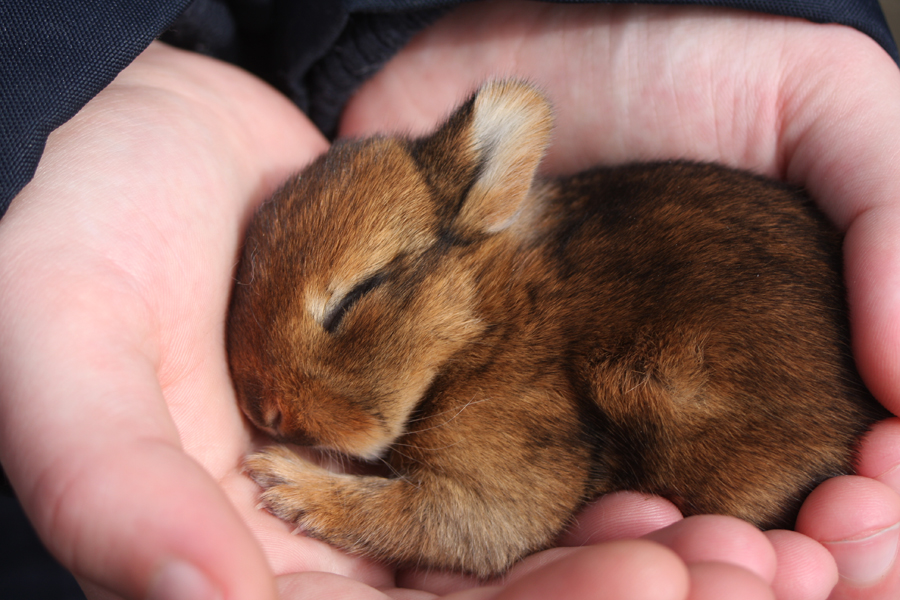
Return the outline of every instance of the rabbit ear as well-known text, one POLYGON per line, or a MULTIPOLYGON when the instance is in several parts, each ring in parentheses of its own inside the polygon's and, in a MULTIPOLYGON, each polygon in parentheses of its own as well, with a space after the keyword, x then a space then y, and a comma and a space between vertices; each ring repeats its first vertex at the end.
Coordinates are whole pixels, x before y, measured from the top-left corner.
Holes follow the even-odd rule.
POLYGON ((487 84, 476 93, 471 124, 471 140, 479 155, 480 165, 475 181, 466 198, 459 214, 458 223, 467 229, 471 228, 491 233, 504 229, 514 222, 532 185, 536 170, 548 145, 552 126, 552 117, 549 104, 536 89, 520 82, 508 81, 487 84))
POLYGON ((488 82, 446 122, 433 136, 422 141, 418 158, 430 173, 433 185, 454 205, 447 207, 455 214, 454 229, 468 232, 493 233, 503 230, 515 221, 531 186, 538 166, 549 142, 553 116, 549 104, 534 87, 518 81, 488 82))

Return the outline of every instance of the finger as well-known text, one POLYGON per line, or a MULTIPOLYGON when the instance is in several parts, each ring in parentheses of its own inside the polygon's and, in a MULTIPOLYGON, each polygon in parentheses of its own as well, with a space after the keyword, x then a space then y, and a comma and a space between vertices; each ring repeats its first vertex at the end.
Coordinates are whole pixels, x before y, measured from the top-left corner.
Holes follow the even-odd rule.
POLYGON ((770 582, 774 579, 776 564, 775 552, 768 540, 759 530, 746 522, 735 518, 715 515, 701 515, 687 518, 665 528, 648 534, 643 538, 663 544, 673 550, 688 564, 708 562, 727 563, 734 565, 753 573, 763 581, 770 582))
MULTIPOLYGON (((210 85, 197 95, 152 91, 132 68, 51 137, 34 181, 19 195, 0 225, 1 253, 18 259, 3 262, 0 280, 0 455, 28 513, 49 549, 75 574, 112 593, 131 598, 275 598, 274 584, 263 554, 210 473, 184 452, 179 426, 189 431, 199 401, 228 402, 227 372, 216 327, 197 326, 197 320, 184 319, 209 346, 197 347, 177 325, 173 299, 185 295, 209 323, 221 323, 240 215, 251 196, 270 186, 267 175, 287 172, 294 157, 277 159, 273 148, 288 149, 278 139, 298 140, 296 120, 284 119, 271 145, 253 136, 266 126, 231 127, 218 137, 219 124, 233 125, 246 97, 271 98, 272 91, 245 77, 232 95, 214 93, 230 86, 210 85), (175 363, 195 376, 202 371, 223 383, 203 400, 194 392, 177 399, 182 419, 173 422, 158 376, 167 364, 168 382, 188 379, 175 363), (176 136, 180 124, 214 147, 229 150, 219 162, 176 136), (197 272, 185 273, 199 264, 198 272, 218 275, 219 298, 198 294, 197 272), (235 100, 229 107, 203 110, 198 118, 187 109, 200 96, 210 107, 219 96, 235 100), (173 221, 154 220, 147 215, 171 209, 173 221), (233 148, 245 149, 252 157, 237 161, 233 148), (214 202, 190 202, 205 191, 214 202), (145 166, 164 164, 162 178, 145 166), (208 250, 214 260, 202 261, 200 250, 208 250), (125 102, 136 88, 137 102, 125 102), (222 168, 235 176, 219 178, 222 168), (164 116, 161 127, 152 117, 164 116)), ((231 468, 236 468, 240 435, 190 440, 195 456, 231 457, 231 468)), ((155 47, 140 57, 141 68, 179 53, 155 47)), ((278 115, 291 117, 285 100, 262 103, 278 115)), ((218 413, 230 425, 241 424, 234 406, 218 413)), ((203 71, 228 81, 237 69, 214 68, 203 71)), ((162 80, 177 80, 179 74, 153 65, 162 80)), ((217 475, 230 465, 214 465, 217 475)))
MULTIPOLYGON (((317 572, 294 573, 278 576, 276 580, 280 600, 317 600, 321 599, 336 600, 387 600, 392 597, 400 599, 404 596, 389 595, 374 588, 349 578, 331 573, 317 572)), ((419 594, 418 598, 433 598, 431 594, 419 594)))
MULTIPOLYGON (((396 579, 396 585, 401 588, 418 590, 435 595, 442 596, 464 590, 476 589, 486 584, 474 576, 446 571, 435 571, 419 569, 411 570, 403 570, 398 573, 396 579)), ((527 558, 513 569, 517 570, 521 568, 522 564, 530 560, 527 558)))
MULTIPOLYGON (((766 580, 755 572, 739 566, 742 562, 751 565, 755 571, 765 571, 758 560, 729 556, 730 563, 703 561, 703 557, 711 555, 732 555, 737 547, 746 554, 747 546, 759 545, 757 539, 747 544, 746 531, 759 531, 751 527, 723 527, 714 519, 700 519, 697 529, 698 536, 714 543, 722 541, 709 534, 708 528, 717 528, 721 538, 729 538, 736 533, 738 540, 730 539, 731 551, 718 552, 696 548, 690 532, 676 530, 668 535, 661 535, 665 545, 670 544, 677 555, 664 555, 667 561, 677 556, 688 564, 676 560, 681 569, 660 559, 659 547, 636 545, 637 540, 615 542, 582 548, 556 548, 528 557, 499 583, 505 586, 497 598, 640 598, 657 598, 661 587, 674 597, 701 600, 719 600, 723 598, 746 600, 761 600, 775 598, 766 580), (685 568, 690 575, 689 592, 681 588, 685 568), (585 561, 586 573, 580 574, 580 561, 585 561), (591 577, 600 578, 596 584, 591 581, 591 577)), ((447 600, 495 598, 492 591, 466 586, 465 590, 447 596, 447 600)))
POLYGON ((900 180, 884 206, 870 208, 854 220, 845 236, 844 253, 847 290, 853 337, 853 350, 859 370, 871 392, 889 409, 896 414, 900 412, 900 238, 895 234, 900 228, 900 203, 896 203, 896 198, 900 198, 900 180))
POLYGON ((604 495, 585 509, 578 517, 576 522, 564 533, 559 541, 560 546, 580 546, 622 539, 637 538, 672 524, 680 520, 682 516, 675 505, 661 497, 633 492, 619 492, 604 495))
MULTIPOLYGON (((150 365, 100 352, 84 351, 92 346, 88 335, 77 339, 79 349, 59 344, 62 356, 49 349, 33 361, 4 352, 0 386, 8 395, 0 405, 0 419, 4 424, 2 453, 12 481, 32 522, 53 554, 73 572, 125 598, 208 599, 223 597, 226 589, 233 598, 275 598, 271 576, 261 551, 214 480, 180 448, 175 426, 165 418, 165 407, 150 365), (73 370, 56 369, 51 380, 41 373, 45 365, 72 364, 73 370), (86 363, 71 360, 80 352, 91 357, 86 363), (28 440, 42 440, 38 448, 28 440), (102 363, 102 369, 91 364, 91 360, 102 363)), ((29 329, 45 341, 54 340, 52 333, 38 326, 29 329)))
POLYGON ((689 585, 687 569, 674 553, 660 545, 642 540, 612 542, 571 551, 563 559, 554 561, 516 580, 497 594, 496 600, 545 600, 550 597, 559 600, 589 598, 600 600, 681 600, 687 596, 689 585))
POLYGON ((900 589, 900 565, 897 560, 898 546, 900 539, 900 496, 880 482, 860 476, 845 476, 828 480, 814 490, 803 505, 797 519, 796 530, 821 543, 834 557, 840 577, 834 597, 839 598, 856 590, 868 590, 873 593, 900 589))
POLYGON ((755 574, 732 564, 718 563, 694 563, 688 566, 691 580, 689 600, 719 600, 727 598, 729 600, 775 600, 775 595, 766 582, 755 574))
POLYGON ((830 37, 820 36, 817 44, 796 46, 783 78, 780 100, 783 124, 778 141, 778 153, 784 158, 784 178, 803 184, 833 220, 846 234, 844 249, 849 303, 853 328, 854 354, 866 384, 880 401, 895 412, 900 411, 900 241, 895 234, 900 226, 900 180, 896 177, 900 147, 900 108, 895 99, 900 96, 900 77, 891 58, 868 37, 847 28, 832 28, 830 37))
POLYGON ((824 547, 805 535, 785 530, 773 530, 764 532, 775 550, 777 560, 777 567, 772 586, 778 600, 826 600, 838 581, 837 566, 832 556, 824 547))
POLYGON ((857 474, 879 480, 900 495, 900 419, 895 419, 886 420, 875 424, 872 429, 862 441, 857 468, 857 474))

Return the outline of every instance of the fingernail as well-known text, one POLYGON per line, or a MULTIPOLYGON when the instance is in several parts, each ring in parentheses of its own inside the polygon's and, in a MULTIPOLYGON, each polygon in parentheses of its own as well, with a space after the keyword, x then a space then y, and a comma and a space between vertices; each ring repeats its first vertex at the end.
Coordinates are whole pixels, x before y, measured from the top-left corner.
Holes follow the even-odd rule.
POLYGON ((860 539, 824 543, 835 559, 840 575, 850 583, 859 586, 866 586, 877 582, 885 576, 894 563, 900 540, 900 523, 860 539))
POLYGON ((223 596, 202 572, 187 562, 176 560, 163 566, 152 581, 146 599, 151 600, 222 600, 223 596))

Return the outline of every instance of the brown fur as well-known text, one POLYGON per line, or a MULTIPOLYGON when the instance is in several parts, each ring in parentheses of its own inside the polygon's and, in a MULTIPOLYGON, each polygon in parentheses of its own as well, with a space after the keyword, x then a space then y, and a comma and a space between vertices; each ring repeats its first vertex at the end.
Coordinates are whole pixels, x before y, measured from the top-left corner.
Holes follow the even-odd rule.
POLYGON ((300 458, 285 446, 275 446, 246 460, 270 510, 309 533, 349 551, 397 563, 496 575, 527 554, 548 546, 582 505, 601 494, 626 489, 666 495, 686 514, 723 512, 765 527, 788 526, 805 494, 822 479, 851 471, 857 439, 881 412, 860 382, 850 356, 840 265, 840 239, 807 198, 783 185, 718 166, 672 163, 597 169, 557 180, 533 180, 550 135, 550 108, 536 91, 520 82, 488 83, 432 136, 422 139, 379 138, 338 143, 262 207, 249 230, 232 300, 227 348, 240 404, 251 421, 277 439, 387 462, 393 476, 335 474, 300 458))

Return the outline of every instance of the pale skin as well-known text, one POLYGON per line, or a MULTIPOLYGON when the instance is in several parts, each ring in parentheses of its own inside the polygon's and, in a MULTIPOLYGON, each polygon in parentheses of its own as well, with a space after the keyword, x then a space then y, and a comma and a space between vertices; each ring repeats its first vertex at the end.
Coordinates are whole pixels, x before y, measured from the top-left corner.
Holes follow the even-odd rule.
MULTIPOLYGON (((665 500, 622 494, 605 498, 587 510, 557 548, 528 558, 504 581, 485 586, 449 575, 393 572, 292 533, 290 527, 256 508, 258 489, 240 472, 240 460, 260 440, 240 417, 228 377, 223 344, 224 315, 240 234, 252 209, 288 175, 328 147, 301 112, 275 91, 234 67, 155 44, 69 122, 52 134, 34 181, 24 189, 0 224, 0 458, 32 521, 54 554, 79 577, 92 598, 322 598, 517 598, 724 598, 807 600, 829 597, 843 599, 895 597, 900 589, 900 567, 890 553, 900 518, 900 421, 883 421, 864 442, 858 476, 829 480, 808 498, 795 531, 762 533, 732 518, 704 517, 683 520, 665 500), (879 549, 884 573, 854 561, 879 549)), ((344 113, 342 133, 357 134, 394 129, 425 131, 488 75, 519 75, 545 88, 557 107, 556 141, 544 166, 548 172, 573 171, 593 163, 677 156, 723 162, 805 184, 847 237, 845 245, 855 353, 866 382, 886 407, 900 412, 900 235, 900 70, 874 42, 851 29, 721 10, 586 7, 494 3, 461 7, 424 32, 357 93, 344 113)))

